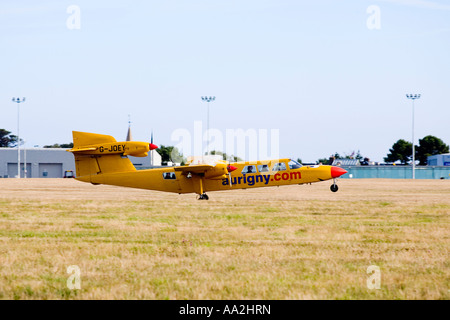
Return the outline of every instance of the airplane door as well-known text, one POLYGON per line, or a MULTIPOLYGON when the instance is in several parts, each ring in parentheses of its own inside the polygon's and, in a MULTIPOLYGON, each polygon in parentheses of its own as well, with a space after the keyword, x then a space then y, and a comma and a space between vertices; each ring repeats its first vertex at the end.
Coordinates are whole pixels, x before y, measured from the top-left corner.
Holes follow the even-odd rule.
POLYGON ((181 190, 180 183, 180 179, 181 177, 176 175, 176 173, 172 171, 173 172, 168 171, 170 172, 164 172, 163 174, 164 184, 166 188, 165 189, 172 192, 177 192, 181 190))

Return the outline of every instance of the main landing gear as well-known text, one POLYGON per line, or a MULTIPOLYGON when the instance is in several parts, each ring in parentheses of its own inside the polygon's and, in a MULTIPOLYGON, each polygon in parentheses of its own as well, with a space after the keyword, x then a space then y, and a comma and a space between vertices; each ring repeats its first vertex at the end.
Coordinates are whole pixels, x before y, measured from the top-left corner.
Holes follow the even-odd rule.
POLYGON ((330 187, 330 190, 333 192, 337 192, 338 190, 339 189, 337 184, 336 183, 336 179, 333 179, 333 183, 330 187))
POLYGON ((201 193, 203 194, 199 194, 197 197, 198 200, 209 200, 209 198, 207 194, 205 193, 201 193))

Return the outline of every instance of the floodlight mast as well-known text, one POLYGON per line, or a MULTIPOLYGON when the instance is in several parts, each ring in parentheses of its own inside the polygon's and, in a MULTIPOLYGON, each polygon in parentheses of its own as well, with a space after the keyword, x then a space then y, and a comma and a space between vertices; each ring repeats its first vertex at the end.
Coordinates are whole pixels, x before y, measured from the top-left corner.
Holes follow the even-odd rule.
POLYGON ((17 127, 17 142, 18 152, 17 169, 18 173, 17 178, 20 178, 20 133, 19 128, 20 128, 19 124, 20 116, 20 109, 19 104, 25 102, 26 98, 24 96, 21 101, 20 98, 14 98, 13 96, 12 101, 12 102, 16 102, 18 107, 17 127))
POLYGON ((215 96, 211 97, 208 97, 204 96, 206 97, 201 97, 204 102, 207 102, 207 155, 209 155, 209 112, 209 104, 211 101, 215 101, 215 96))
POLYGON ((412 179, 415 179, 415 147, 414 128, 414 100, 419 99, 421 96, 421 94, 406 94, 406 96, 407 98, 412 100, 412 179))

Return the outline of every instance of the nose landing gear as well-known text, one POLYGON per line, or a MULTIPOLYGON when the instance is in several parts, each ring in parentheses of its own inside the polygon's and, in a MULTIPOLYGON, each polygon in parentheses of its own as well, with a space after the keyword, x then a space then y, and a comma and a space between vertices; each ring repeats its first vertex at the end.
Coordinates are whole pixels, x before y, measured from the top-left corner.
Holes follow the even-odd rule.
POLYGON ((330 187, 330 190, 333 192, 337 192, 338 190, 339 189, 337 184, 336 183, 336 179, 333 179, 333 183, 330 187))

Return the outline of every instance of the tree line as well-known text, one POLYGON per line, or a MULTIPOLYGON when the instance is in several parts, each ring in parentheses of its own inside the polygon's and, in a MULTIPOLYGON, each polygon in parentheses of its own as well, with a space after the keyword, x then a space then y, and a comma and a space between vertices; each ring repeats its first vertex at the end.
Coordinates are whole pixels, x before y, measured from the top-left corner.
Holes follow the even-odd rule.
MULTIPOLYGON (((449 145, 445 144, 443 140, 431 135, 427 135, 423 139, 419 139, 419 145, 415 145, 415 159, 419 161, 419 165, 427 165, 427 159, 429 156, 446 153, 449 153, 449 145)), ((412 143, 407 141, 403 139, 400 139, 396 142, 395 142, 387 155, 384 159, 385 162, 394 163, 398 161, 402 164, 407 164, 408 162, 412 162, 413 155, 412 148, 412 143)))
MULTIPOLYGON (((13 148, 17 146, 18 144, 18 138, 16 135, 12 135, 11 132, 5 129, 0 129, 0 147, 6 147, 13 148)), ((62 144, 58 144, 56 143, 52 145, 48 145, 42 146, 45 148, 73 148, 73 143, 62 144)), ((20 140, 20 144, 23 144, 24 142, 21 138, 20 140)))
MULTIPOLYGON (((415 146, 415 160, 419 161, 419 165, 427 165, 427 159, 429 156, 447 153, 449 153, 449 145, 445 144, 441 139, 431 135, 428 135, 419 140, 419 144, 415 146)), ((399 162, 404 165, 411 163, 413 158, 412 153, 412 143, 403 139, 400 139, 395 142, 389 150, 387 156, 383 158, 386 163, 394 163, 399 162)), ((361 155, 359 150, 355 156, 355 151, 350 155, 346 155, 342 156, 337 152, 330 157, 318 159, 316 163, 331 164, 334 159, 356 159, 360 160, 361 164, 368 164, 369 158, 361 155)))

